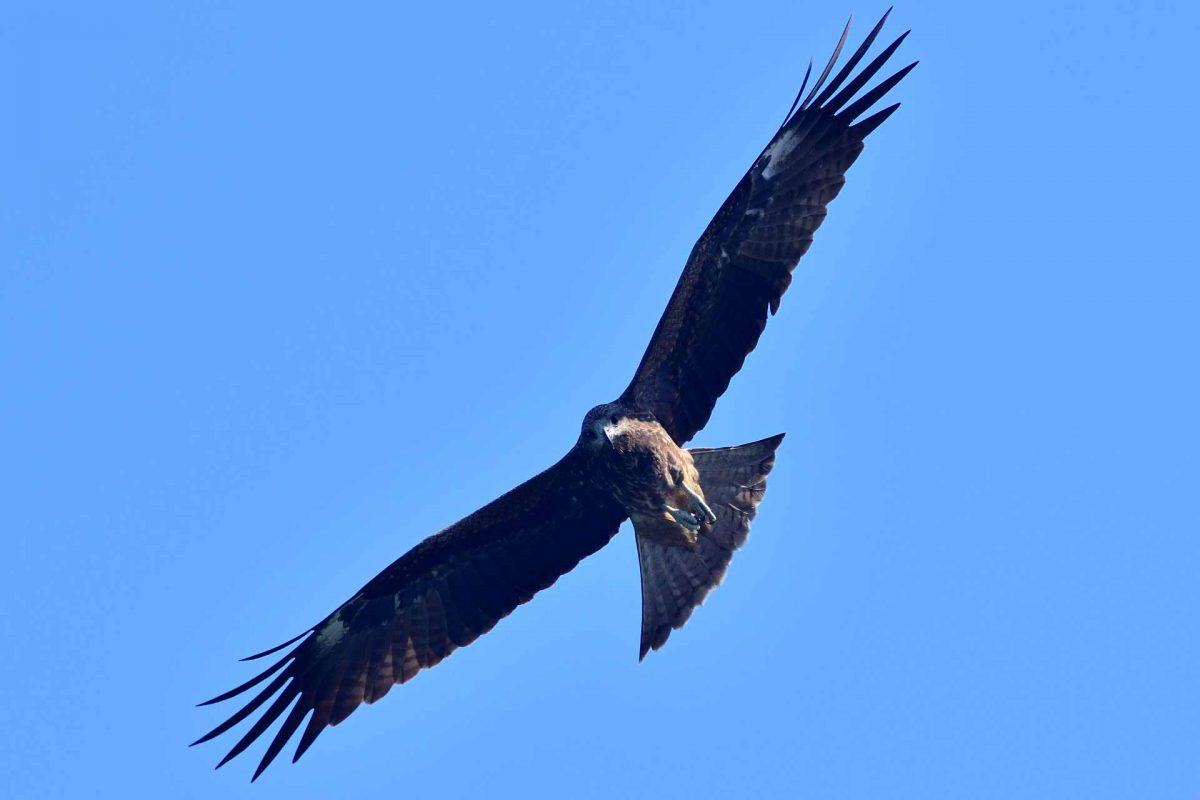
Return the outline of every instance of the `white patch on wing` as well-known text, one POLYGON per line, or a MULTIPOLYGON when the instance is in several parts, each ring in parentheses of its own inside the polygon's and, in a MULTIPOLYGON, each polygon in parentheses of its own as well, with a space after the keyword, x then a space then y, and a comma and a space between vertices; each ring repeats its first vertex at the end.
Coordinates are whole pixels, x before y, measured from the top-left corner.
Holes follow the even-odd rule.
POLYGON ((316 641, 318 646, 324 651, 338 644, 344 637, 346 633, 346 627, 339 615, 336 615, 321 627, 317 633, 316 641))
POLYGON ((762 171, 762 178, 771 179, 782 167, 784 162, 799 142, 799 135, 793 130, 788 130, 774 143, 768 148, 765 154, 770 160, 766 167, 762 171))

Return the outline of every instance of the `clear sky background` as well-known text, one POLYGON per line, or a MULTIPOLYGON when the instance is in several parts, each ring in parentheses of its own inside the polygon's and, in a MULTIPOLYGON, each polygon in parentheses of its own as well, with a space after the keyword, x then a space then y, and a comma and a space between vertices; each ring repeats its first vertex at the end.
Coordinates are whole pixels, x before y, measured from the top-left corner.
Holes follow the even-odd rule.
POLYGON ((638 665, 639 577, 629 530, 478 642, 325 734, 297 766, 280 759, 253 788, 247 782, 262 745, 215 774, 222 746, 185 747, 229 710, 192 706, 252 674, 236 660, 312 625, 401 552, 556 460, 574 441, 583 412, 624 388, 697 235, 782 118, 811 56, 824 60, 851 12, 858 41, 884 7, 849 3, 701 2, 670 6, 635 3, 449 5, 37 4, 9 10, 0 32, 4 103, 0 237, 0 569, 1 795, 15 797, 431 797, 1168 798, 1200 798, 1200 561, 1195 82, 1200 13, 1187 2, 903 3, 887 31, 915 30, 895 63, 923 62, 895 93, 903 109, 872 137, 762 341, 695 443, 721 446, 789 432, 752 536, 722 586, 665 649, 638 665))

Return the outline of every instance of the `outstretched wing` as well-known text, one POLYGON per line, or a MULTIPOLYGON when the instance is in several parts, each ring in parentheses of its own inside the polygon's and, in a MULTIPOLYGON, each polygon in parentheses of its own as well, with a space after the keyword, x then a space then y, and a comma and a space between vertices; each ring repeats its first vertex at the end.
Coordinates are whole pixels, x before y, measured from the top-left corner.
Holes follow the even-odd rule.
POLYGON ((293 640, 251 658, 263 657, 300 642, 274 665, 242 685, 201 705, 228 700, 275 677, 239 711, 193 744, 207 741, 229 730, 275 698, 218 766, 242 752, 291 707, 253 776, 261 774, 312 712, 292 761, 298 759, 326 727, 343 722, 360 704, 376 702, 391 689, 490 630, 499 620, 607 543, 618 529, 626 514, 610 498, 590 487, 572 452, 551 468, 445 530, 429 538, 398 559, 318 625, 293 640))
POLYGON ((862 120, 858 119, 916 65, 911 64, 885 79, 851 103, 851 99, 875 76, 908 33, 903 34, 863 69, 852 76, 887 18, 886 13, 845 65, 822 90, 845 41, 849 24, 826 68, 802 104, 803 87, 783 125, 738 184, 695 245, 681 277, 633 379, 618 402, 651 412, 681 446, 706 424, 717 400, 757 343, 770 311, 773 315, 791 280, 791 274, 826 214, 826 205, 840 192, 846 172, 862 150, 864 138, 896 110, 898 102, 862 120))

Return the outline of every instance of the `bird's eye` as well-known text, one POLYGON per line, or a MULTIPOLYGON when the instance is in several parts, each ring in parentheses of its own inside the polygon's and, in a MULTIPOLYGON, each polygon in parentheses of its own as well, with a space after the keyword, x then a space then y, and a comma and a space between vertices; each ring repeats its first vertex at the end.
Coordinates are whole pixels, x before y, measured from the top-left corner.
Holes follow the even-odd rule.
POLYGON ((610 421, 613 425, 617 425, 619 422, 619 417, 616 415, 614 415, 610 417, 610 421))

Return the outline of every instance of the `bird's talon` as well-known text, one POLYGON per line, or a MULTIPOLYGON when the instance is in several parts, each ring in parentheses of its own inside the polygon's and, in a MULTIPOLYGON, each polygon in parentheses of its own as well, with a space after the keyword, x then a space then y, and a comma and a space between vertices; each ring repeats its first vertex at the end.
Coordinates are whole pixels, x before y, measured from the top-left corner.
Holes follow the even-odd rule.
POLYGON ((665 503, 663 507, 677 523, 689 530, 694 531, 698 530, 700 526, 700 518, 696 515, 690 512, 675 508, 665 503))
POLYGON ((717 519, 714 513, 699 494, 692 490, 685 484, 682 487, 684 491, 692 501, 692 508, 694 516, 697 522, 703 521, 713 525, 717 519))

